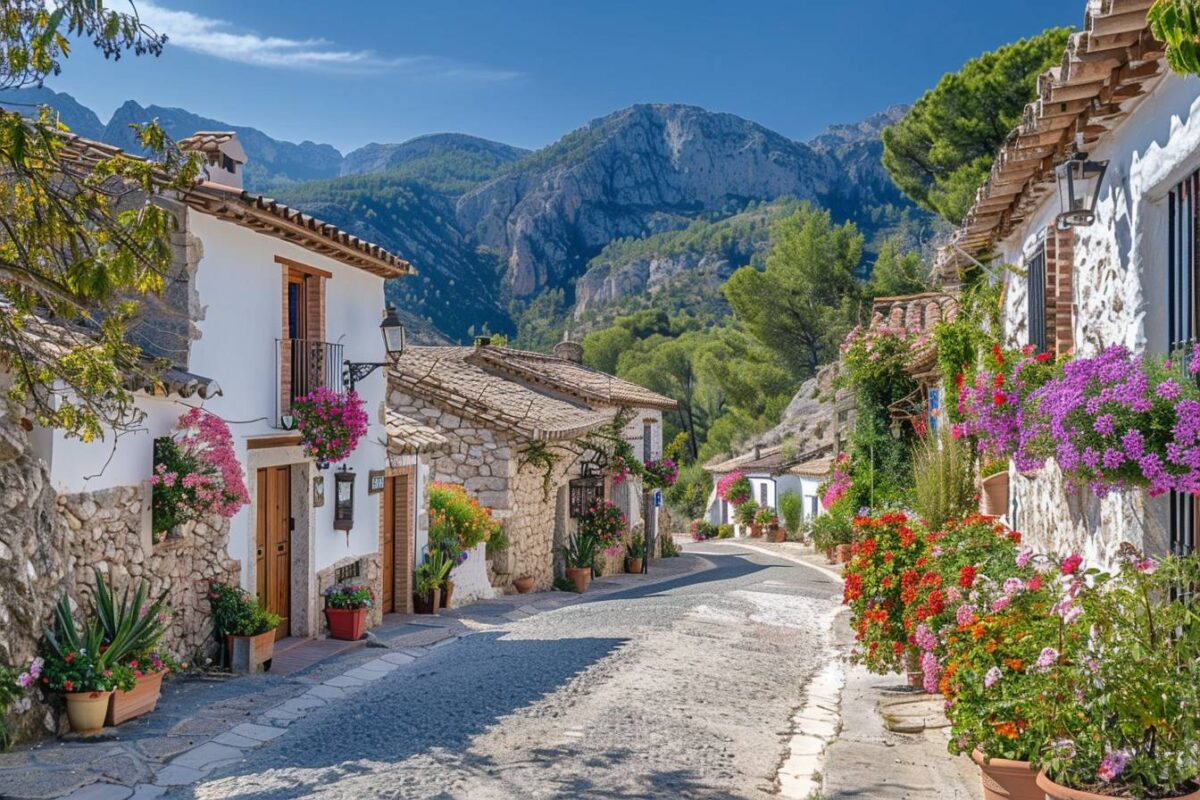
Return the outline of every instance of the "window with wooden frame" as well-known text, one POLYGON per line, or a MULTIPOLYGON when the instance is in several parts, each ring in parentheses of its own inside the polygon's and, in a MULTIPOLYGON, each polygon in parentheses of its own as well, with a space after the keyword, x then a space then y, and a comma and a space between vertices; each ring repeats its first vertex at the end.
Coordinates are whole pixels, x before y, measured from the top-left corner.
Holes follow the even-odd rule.
POLYGON ((1035 248, 1026 258, 1024 266, 1027 272, 1027 341, 1035 347, 1038 353, 1049 352, 1059 356, 1072 351, 1074 343, 1074 305, 1073 288, 1074 266, 1074 235, 1072 230, 1062 231, 1051 225, 1044 231, 1035 248))
POLYGON ((1024 261, 1027 275, 1027 341, 1039 353, 1047 352, 1046 281, 1046 264, 1044 242, 1024 261))
POLYGON ((322 386, 340 391, 341 346, 325 343, 325 282, 332 273, 281 257, 275 257, 282 270, 281 333, 279 343, 280 400, 279 405, 281 416, 290 413, 292 401, 322 386))
MULTIPOLYGON (((1168 200, 1168 229, 1167 332, 1168 352, 1187 346, 1196 341, 1200 328, 1200 271, 1197 264, 1197 240, 1200 233, 1200 212, 1197 207, 1200 194, 1200 170, 1188 176, 1171 191, 1168 200)), ((1194 552, 1200 528, 1200 499, 1188 494, 1172 492, 1170 496, 1169 542, 1172 553, 1183 554, 1194 552)))

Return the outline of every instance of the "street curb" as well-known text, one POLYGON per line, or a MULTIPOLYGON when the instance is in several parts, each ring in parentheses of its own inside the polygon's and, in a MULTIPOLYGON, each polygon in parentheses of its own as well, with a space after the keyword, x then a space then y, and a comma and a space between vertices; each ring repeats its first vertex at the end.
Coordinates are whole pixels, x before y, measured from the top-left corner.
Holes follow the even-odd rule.
MULTIPOLYGON (((750 544, 746 544, 735 540, 722 540, 719 545, 730 545, 798 564, 817 571, 839 582, 843 581, 843 576, 839 573, 790 554, 776 551, 750 544)), ((710 540, 705 544, 716 544, 710 540)))

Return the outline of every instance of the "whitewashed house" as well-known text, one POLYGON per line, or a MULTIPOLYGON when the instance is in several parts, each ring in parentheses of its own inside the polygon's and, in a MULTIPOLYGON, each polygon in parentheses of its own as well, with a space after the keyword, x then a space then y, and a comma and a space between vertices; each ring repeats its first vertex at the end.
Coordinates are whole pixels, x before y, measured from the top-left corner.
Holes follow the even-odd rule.
MULTIPOLYGON (((1013 265, 1017 270, 991 269, 1005 284, 1004 335, 1010 345, 1032 344, 1041 351, 1091 356, 1117 343, 1137 352, 1163 354, 1197 337, 1200 320, 1200 255, 1197 251, 1200 185, 1200 80, 1171 74, 1145 20, 1150 0, 1089 3, 1082 30, 1071 37, 1062 63, 1039 78, 1039 98, 1027 108, 1023 124, 1012 132, 976 202, 939 264, 944 278, 951 280, 974 259, 990 259, 990 265, 1013 265), (1091 222, 1081 220, 1066 229, 1055 224, 1062 211, 1053 168, 1076 156, 1084 160, 1091 175, 1104 166, 1091 222)), ((1040 549, 1077 550, 1096 563, 1111 563, 1120 542, 1128 541, 1150 553, 1190 552, 1196 544, 1198 517, 1195 497, 1169 496, 1152 499, 1139 489, 1113 493, 1101 501, 1083 489, 1069 492, 1052 461, 1043 471, 1025 477, 1012 470, 1008 521, 1040 549)), ((1078 183, 1087 207, 1094 196, 1078 183)))
MULTIPOLYGON (((323 634, 321 590, 342 578, 371 582, 379 600, 370 621, 377 624, 381 613, 409 608, 408 590, 415 532, 423 524, 420 457, 406 438, 422 434, 385 418, 386 376, 382 367, 389 359, 382 331, 385 280, 412 272, 405 260, 304 213, 242 189, 245 154, 233 133, 200 133, 179 142, 181 149, 203 154, 205 179, 181 197, 168 199, 179 220, 172 271, 162 297, 148 299, 131 336, 146 354, 170 360, 163 387, 141 386, 136 402, 146 416, 138 431, 88 444, 51 430, 36 430, 33 438, 72 534, 77 579, 86 585, 93 563, 118 579, 146 577, 156 592, 166 589, 175 614, 171 635, 180 654, 191 658, 210 635, 204 588, 211 579, 240 584, 283 618, 277 637, 313 637, 323 634), (171 435, 181 414, 198 405, 229 423, 251 499, 231 520, 212 519, 155 543, 150 536, 150 479, 155 438, 171 435), (344 392, 349 371, 346 362, 356 363, 354 387, 366 403, 370 430, 346 462, 323 470, 304 454, 290 416, 292 400, 320 386, 344 392), (339 473, 353 474, 352 505, 338 504, 339 473), (335 511, 344 519, 350 508, 350 523, 335 525, 335 511)), ((112 154, 106 145, 73 138, 72 148, 112 154)))

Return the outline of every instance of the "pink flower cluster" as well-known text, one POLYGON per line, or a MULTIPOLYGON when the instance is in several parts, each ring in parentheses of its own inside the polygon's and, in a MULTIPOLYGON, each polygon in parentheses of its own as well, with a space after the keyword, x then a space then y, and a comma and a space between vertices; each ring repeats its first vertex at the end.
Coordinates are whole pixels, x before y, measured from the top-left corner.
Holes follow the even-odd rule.
POLYGON ((366 435, 369 422, 364 403, 354 390, 344 394, 337 393, 326 387, 321 387, 295 400, 293 404, 293 411, 297 419, 304 449, 308 456, 322 462, 344 461, 354 451, 362 437, 366 435))
POLYGON ((833 475, 821 498, 821 502, 824 509, 828 510, 846 495, 852 484, 852 480, 849 469, 849 456, 845 452, 838 455, 837 464, 834 469, 833 475))
POLYGON ((41 675, 45 663, 43 658, 38 657, 33 659, 28 670, 21 673, 16 679, 17 685, 22 688, 27 688, 35 683, 41 675))
POLYGON ((722 476, 717 482, 716 489, 718 498, 736 506, 750 499, 748 494, 739 494, 731 497, 729 493, 731 488, 745 477, 743 473, 739 471, 735 471, 722 476))
POLYGON ((163 463, 156 464, 149 483, 169 489, 179 486, 189 491, 189 504, 196 515, 214 514, 231 518, 238 510, 250 501, 241 464, 237 457, 229 429, 225 422, 215 415, 195 407, 179 418, 175 440, 182 454, 198 466, 196 470, 182 475, 168 469, 163 463))

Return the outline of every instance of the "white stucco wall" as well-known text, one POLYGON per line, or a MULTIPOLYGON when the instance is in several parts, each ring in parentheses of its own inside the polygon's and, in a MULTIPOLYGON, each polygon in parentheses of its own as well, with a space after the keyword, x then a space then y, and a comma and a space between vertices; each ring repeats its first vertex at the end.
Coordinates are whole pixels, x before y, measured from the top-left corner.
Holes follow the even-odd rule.
MULTIPOLYGON (((1180 181, 1200 166, 1200 80, 1167 75, 1131 116, 1089 152, 1089 159, 1109 161, 1093 226, 1075 227, 1074 326, 1076 355, 1093 356, 1109 345, 1123 344, 1138 352, 1163 353, 1167 346, 1168 193, 1180 181)), ((1168 544, 1166 499, 1149 500, 1139 491, 1116 493, 1101 501, 1085 493, 1064 493, 1060 474, 1053 466, 1030 479, 1013 474, 1010 522, 1042 549, 1077 549, 1096 562, 1110 563, 1120 542, 1129 541, 1151 552, 1163 552, 1168 544)), ((996 261, 1019 266, 1058 213, 1057 197, 1051 192, 1021 228, 998 244, 996 261)), ((1025 278, 1007 273, 1005 334, 1012 346, 1026 343, 1028 289, 1025 278)))
MULTIPOLYGON (((114 451, 111 438, 88 445, 56 433, 42 437, 54 487, 61 492, 79 492, 140 483, 151 475, 153 439, 171 433, 178 417, 193 405, 199 405, 227 421, 244 468, 248 465, 247 439, 287 433, 274 427, 279 383, 275 341, 282 337, 282 266, 274 260, 279 255, 333 274, 325 283, 325 340, 345 345, 344 357, 353 361, 382 362, 385 354, 379 328, 384 305, 383 279, 292 244, 200 213, 189 211, 188 230, 202 241, 202 254, 196 274, 196 291, 204 311, 197 324, 201 337, 192 343, 188 370, 217 380, 224 395, 209 400, 141 397, 138 404, 148 414, 142 431, 121 436, 114 451)), ((385 430, 381 422, 385 380, 380 369, 357 385, 369 418, 369 431, 346 464, 358 474, 355 487, 355 524, 349 536, 333 529, 333 467, 326 471, 326 504, 314 510, 315 530, 315 570, 345 558, 378 551, 379 495, 367 495, 367 472, 386 467, 385 430)), ((255 513, 248 505, 231 520, 229 555, 243 563, 242 584, 252 587, 255 538, 255 513)), ((247 469, 248 486, 256 477, 247 469)))

